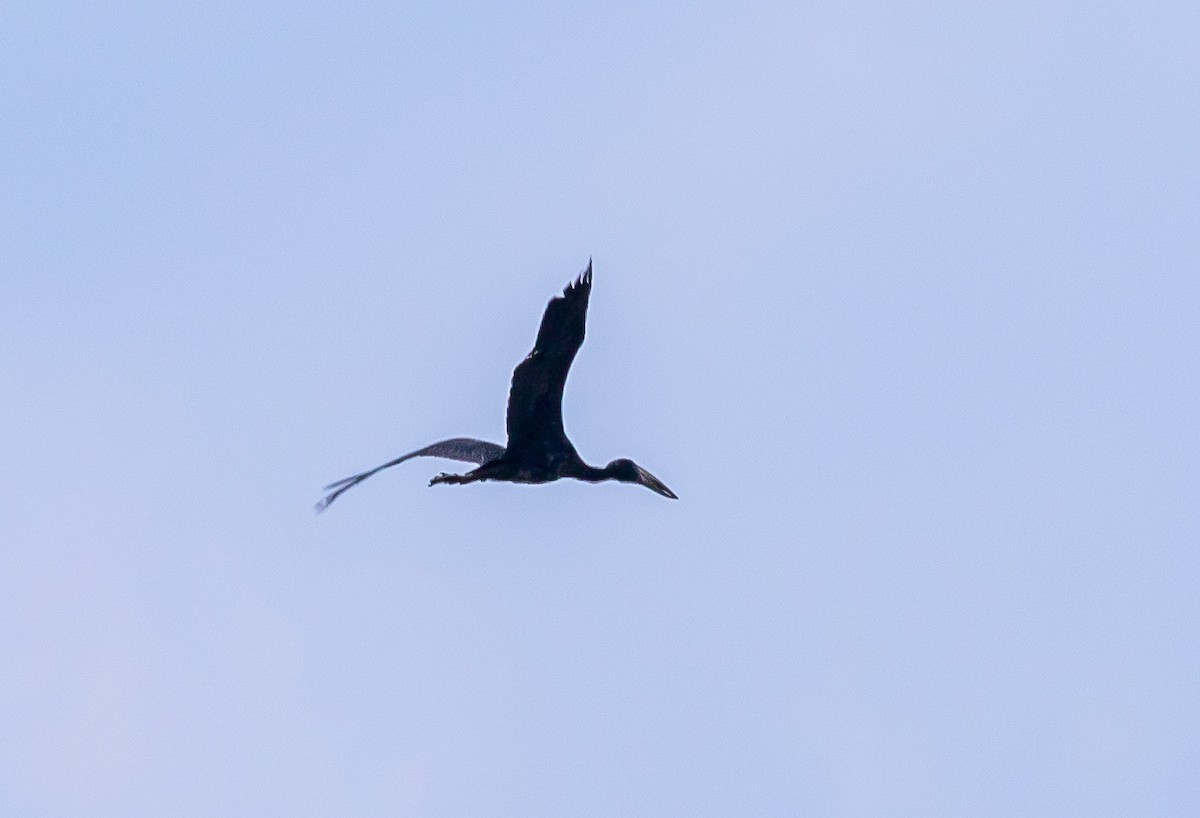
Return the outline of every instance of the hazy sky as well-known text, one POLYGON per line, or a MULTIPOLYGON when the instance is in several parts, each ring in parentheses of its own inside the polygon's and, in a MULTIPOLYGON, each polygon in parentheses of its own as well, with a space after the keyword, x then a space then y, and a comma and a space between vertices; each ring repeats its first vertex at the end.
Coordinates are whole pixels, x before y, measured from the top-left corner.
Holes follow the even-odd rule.
POLYGON ((840 3, 769 4, 145 4, 17 3, 0 10, 0 538, 0 815, 1196 815, 1200 805, 1200 5, 1189 2, 840 3), (315 518, 321 485, 447 436, 502 440, 510 371, 531 347, 544 304, 588 262, 596 260, 588 335, 566 388, 566 428, 587 461, 634 457, 681 496, 674 502, 628 484, 426 486, 450 462, 418 460, 372 478, 315 518))

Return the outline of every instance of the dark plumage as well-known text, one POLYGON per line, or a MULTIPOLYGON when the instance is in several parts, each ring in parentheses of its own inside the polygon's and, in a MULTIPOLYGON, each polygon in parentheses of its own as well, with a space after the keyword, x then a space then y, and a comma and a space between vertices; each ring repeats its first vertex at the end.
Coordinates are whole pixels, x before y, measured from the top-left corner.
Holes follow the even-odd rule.
POLYGON ((330 493, 315 506, 319 513, 345 491, 379 471, 418 456, 434 456, 478 464, 477 468, 462 475, 440 474, 429 483, 461 484, 489 480, 539 484, 567 477, 593 482, 608 480, 637 483, 667 497, 677 499, 675 494, 654 476, 628 459, 617 459, 600 469, 584 463, 564 432, 561 409, 563 391, 568 372, 585 336, 586 316, 592 281, 591 260, 585 271, 558 296, 551 299, 545 311, 533 350, 514 370, 507 411, 507 447, 471 438, 455 438, 435 443, 367 471, 325 486, 330 493))

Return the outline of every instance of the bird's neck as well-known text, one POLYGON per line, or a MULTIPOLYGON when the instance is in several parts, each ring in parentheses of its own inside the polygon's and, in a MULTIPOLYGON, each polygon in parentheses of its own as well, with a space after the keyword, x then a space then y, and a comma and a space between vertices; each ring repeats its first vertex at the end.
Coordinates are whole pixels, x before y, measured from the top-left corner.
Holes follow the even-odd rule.
POLYGON ((614 475, 606 468, 598 468, 585 463, 581 463, 573 477, 588 482, 599 482, 607 480, 614 479, 614 475))

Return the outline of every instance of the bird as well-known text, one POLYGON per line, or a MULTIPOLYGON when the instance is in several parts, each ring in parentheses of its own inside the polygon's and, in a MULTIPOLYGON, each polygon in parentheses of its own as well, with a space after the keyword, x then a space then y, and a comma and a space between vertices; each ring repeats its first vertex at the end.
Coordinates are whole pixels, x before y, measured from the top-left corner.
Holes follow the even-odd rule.
POLYGON ((584 462, 564 432, 562 414, 562 398, 567 375, 585 336, 586 316, 593 277, 591 258, 585 270, 565 287, 561 296, 552 297, 545 310, 532 351, 514 368, 507 406, 507 446, 463 436, 440 441, 401 456, 376 467, 325 486, 326 495, 314 508, 319 514, 347 490, 380 471, 417 457, 439 457, 478 465, 463 475, 442 473, 432 479, 429 485, 460 485, 489 480, 536 484, 568 478, 594 483, 611 480, 642 485, 667 498, 679 499, 663 482, 628 458, 618 458, 599 468, 584 462))

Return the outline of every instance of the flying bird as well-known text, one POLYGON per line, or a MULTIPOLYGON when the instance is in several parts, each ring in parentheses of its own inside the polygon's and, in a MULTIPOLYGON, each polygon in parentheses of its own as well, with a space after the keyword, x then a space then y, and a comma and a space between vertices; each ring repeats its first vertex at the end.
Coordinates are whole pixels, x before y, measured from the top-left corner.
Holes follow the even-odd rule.
POLYGON ((532 352, 514 369, 507 410, 507 446, 470 438, 454 438, 434 443, 359 474, 326 485, 327 494, 315 507, 319 514, 347 490, 380 471, 416 457, 431 456, 477 464, 477 468, 460 475, 443 473, 433 478, 429 484, 462 484, 491 480, 524 483, 544 483, 567 477, 594 483, 609 480, 640 484, 666 497, 677 500, 677 496, 653 475, 627 458, 615 459, 602 468, 586 465, 564 432, 561 408, 564 385, 572 363, 584 339, 587 307, 592 283, 592 264, 590 258, 586 270, 547 305, 532 352))

